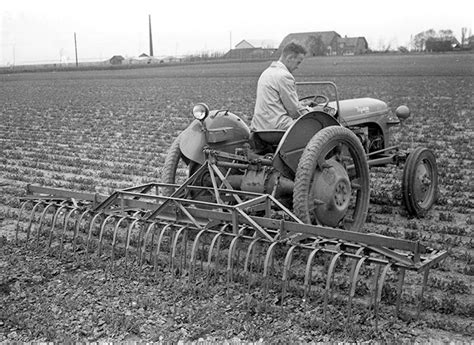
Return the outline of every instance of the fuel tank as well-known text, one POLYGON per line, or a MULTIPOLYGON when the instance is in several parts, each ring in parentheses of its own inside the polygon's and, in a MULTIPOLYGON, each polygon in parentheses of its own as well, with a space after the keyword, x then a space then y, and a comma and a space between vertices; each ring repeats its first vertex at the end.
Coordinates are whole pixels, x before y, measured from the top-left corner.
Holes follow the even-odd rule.
POLYGON ((203 122, 195 120, 181 133, 180 150, 185 157, 201 164, 205 162, 205 157, 203 151, 205 146, 229 153, 235 153, 235 149, 249 142, 250 130, 246 124, 236 115, 226 110, 213 110, 203 122))

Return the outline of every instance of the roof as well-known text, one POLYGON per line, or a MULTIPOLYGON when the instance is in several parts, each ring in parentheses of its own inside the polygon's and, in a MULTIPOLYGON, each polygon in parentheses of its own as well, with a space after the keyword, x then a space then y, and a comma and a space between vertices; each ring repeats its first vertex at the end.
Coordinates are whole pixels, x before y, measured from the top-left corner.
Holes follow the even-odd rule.
POLYGON ((313 36, 317 37, 320 36, 324 44, 327 46, 331 45, 332 41, 336 38, 340 38, 341 37, 337 32, 333 31, 322 31, 320 32, 310 32, 296 33, 292 33, 286 36, 283 40, 280 45, 279 50, 288 44, 288 43, 293 42, 303 45, 305 45, 306 41, 308 37, 313 36))
POLYGON ((243 49, 252 48, 274 48, 277 46, 277 42, 273 40, 269 39, 245 39, 236 44, 235 47, 236 49, 240 49, 236 47, 238 47, 241 45, 245 48, 243 49))
POLYGON ((344 43, 345 46, 356 46, 358 42, 360 39, 365 40, 365 38, 363 37, 342 37, 338 39, 339 44, 340 43, 344 43))

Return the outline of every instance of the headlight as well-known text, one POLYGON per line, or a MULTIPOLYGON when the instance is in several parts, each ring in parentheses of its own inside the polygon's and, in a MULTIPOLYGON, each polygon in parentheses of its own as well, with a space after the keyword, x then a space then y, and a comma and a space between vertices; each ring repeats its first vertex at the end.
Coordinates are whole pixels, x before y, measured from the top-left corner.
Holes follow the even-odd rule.
POLYGON ((209 108, 206 104, 202 103, 197 103, 193 108, 193 114, 194 118, 200 121, 203 121, 208 116, 209 112, 209 108))
POLYGON ((395 111, 396 116, 401 120, 407 119, 410 115, 411 114, 410 110, 407 106, 403 105, 400 105, 395 111))

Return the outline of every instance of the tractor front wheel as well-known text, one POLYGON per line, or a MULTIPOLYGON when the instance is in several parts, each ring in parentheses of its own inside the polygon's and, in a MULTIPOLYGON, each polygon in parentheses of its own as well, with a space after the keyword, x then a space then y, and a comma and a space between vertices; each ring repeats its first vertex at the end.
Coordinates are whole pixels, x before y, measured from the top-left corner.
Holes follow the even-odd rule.
POLYGON ((433 206, 437 198, 438 182, 438 175, 435 154, 430 150, 423 147, 419 147, 409 154, 403 171, 402 186, 402 191, 404 203, 407 210, 412 216, 424 216, 429 209, 433 206))
POLYGON ((369 179, 369 170, 364 149, 356 135, 347 128, 336 126, 329 126, 316 133, 308 143, 300 159, 296 173, 293 195, 293 208, 296 215, 303 221, 307 223, 341 228, 356 231, 361 230, 367 216, 370 192, 369 179))

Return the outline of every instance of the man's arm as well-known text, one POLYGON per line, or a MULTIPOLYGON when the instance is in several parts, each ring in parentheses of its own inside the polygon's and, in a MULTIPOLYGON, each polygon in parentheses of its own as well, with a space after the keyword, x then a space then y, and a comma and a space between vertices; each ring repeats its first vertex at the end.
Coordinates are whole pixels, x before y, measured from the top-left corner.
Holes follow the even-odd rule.
POLYGON ((291 74, 285 74, 281 76, 281 81, 279 84, 280 97, 282 101, 283 105, 291 118, 296 119, 307 112, 300 104, 296 90, 295 81, 291 74))

